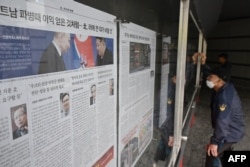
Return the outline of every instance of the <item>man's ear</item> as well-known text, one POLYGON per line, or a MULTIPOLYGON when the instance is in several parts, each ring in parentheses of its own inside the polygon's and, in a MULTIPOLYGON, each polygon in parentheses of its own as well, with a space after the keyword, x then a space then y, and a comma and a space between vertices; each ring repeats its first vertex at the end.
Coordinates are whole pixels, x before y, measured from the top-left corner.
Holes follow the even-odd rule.
POLYGON ((219 77, 219 82, 221 83, 225 82, 220 78, 219 77))

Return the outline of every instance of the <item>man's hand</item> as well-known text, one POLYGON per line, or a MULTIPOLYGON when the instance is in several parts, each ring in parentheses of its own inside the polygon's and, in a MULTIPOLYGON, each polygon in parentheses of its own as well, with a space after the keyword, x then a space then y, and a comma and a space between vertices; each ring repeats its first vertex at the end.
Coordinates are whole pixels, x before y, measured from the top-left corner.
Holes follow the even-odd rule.
POLYGON ((168 146, 173 147, 174 139, 174 137, 173 136, 169 136, 168 145, 168 146))
POLYGON ((199 55, 198 51, 197 53, 194 53, 193 57, 192 55, 193 64, 197 64, 197 60, 199 55))
POLYGON ((174 84, 176 84, 176 76, 173 76, 171 79, 174 84))
POLYGON ((203 66, 206 62, 206 58, 207 58, 205 54, 203 53, 199 54, 201 55, 201 63, 203 66))
POLYGON ((218 155, 218 145, 213 144, 209 144, 207 150, 208 156, 212 156, 211 155, 215 157, 219 156, 218 155))
POLYGON ((198 60, 198 57, 201 56, 201 63, 203 66, 206 62, 206 58, 207 58, 205 54, 204 53, 200 53, 196 52, 198 53, 194 53, 193 57, 192 55, 193 64, 197 64, 198 60))

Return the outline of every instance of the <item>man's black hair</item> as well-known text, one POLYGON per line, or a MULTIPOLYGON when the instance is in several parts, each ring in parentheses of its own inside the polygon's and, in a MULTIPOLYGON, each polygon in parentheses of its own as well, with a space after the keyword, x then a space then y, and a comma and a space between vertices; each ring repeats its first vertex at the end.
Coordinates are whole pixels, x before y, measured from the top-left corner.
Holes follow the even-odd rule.
POLYGON ((218 67, 218 68, 213 69, 210 74, 212 74, 216 75, 224 81, 227 81, 228 79, 228 77, 226 71, 222 68, 218 67))
POLYGON ((60 100, 63 101, 63 99, 67 94, 69 97, 69 93, 61 93, 60 96, 60 100))
POLYGON ((101 37, 96 37, 96 39, 100 40, 102 42, 106 43, 105 38, 101 37))
POLYGON ((219 58, 222 57, 226 59, 228 59, 228 54, 226 53, 222 53, 218 55, 219 58))

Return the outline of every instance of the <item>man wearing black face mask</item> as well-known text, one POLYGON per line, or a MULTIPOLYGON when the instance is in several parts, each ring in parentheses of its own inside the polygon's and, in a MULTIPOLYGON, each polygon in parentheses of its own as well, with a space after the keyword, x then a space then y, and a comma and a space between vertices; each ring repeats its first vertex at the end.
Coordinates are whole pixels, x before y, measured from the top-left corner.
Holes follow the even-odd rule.
POLYGON ((207 155, 206 160, 205 167, 220 167, 223 160, 223 152, 226 150, 232 150, 232 145, 238 142, 243 138, 244 134, 244 128, 243 113, 240 99, 236 90, 231 82, 227 82, 227 75, 226 71, 221 68, 219 68, 212 70, 208 69, 206 64, 206 57, 204 54, 200 54, 196 53, 193 57, 194 64, 196 63, 199 55, 201 56, 201 63, 203 67, 203 71, 207 76, 206 84, 212 91, 211 101, 210 105, 211 113, 211 121, 214 131, 207 148, 207 155))

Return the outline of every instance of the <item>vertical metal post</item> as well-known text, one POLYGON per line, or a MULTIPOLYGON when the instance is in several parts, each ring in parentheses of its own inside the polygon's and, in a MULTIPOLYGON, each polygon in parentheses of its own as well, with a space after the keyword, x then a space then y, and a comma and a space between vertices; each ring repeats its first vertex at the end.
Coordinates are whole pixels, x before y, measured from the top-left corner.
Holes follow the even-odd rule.
MULTIPOLYGON (((199 87, 200 79, 200 70, 201 72, 200 68, 201 62, 201 58, 199 55, 197 63, 196 79, 196 87, 199 87)), ((198 52, 201 53, 202 51, 203 37, 203 35, 200 31, 199 36, 198 52)))
POLYGON ((207 43, 204 37, 203 44, 203 51, 202 51, 205 55, 207 52, 207 43))
POLYGON ((180 149, 181 145, 182 127, 183 113, 184 93, 185 77, 186 57, 187 42, 188 28, 189 8, 189 6, 190 0, 181 0, 180 2, 180 6, 179 27, 178 42, 177 63, 176 84, 175 110, 174 129, 174 145, 172 151, 170 162, 168 166, 173 167, 176 162, 180 149))

